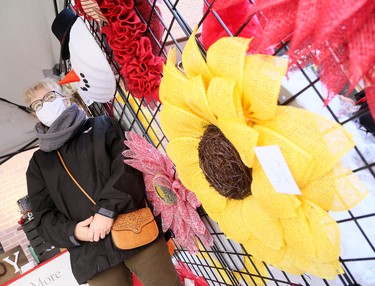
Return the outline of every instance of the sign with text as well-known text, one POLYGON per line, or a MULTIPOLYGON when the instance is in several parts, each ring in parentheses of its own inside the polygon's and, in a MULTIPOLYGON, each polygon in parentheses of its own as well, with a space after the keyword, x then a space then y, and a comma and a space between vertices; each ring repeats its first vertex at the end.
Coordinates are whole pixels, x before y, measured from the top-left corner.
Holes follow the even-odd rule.
POLYGON ((65 251, 46 261, 15 279, 4 285, 5 286, 68 286, 66 285, 73 286, 79 285, 73 275, 71 269, 70 260, 70 256, 69 252, 65 251))
POLYGON ((28 260, 21 246, 16 247, 0 254, 0 285, 2 285, 6 282, 21 274, 20 273, 21 267, 27 264, 28 260))
POLYGON ((301 193, 293 177, 282 153, 279 146, 275 145, 268 146, 256 146, 254 149, 256 155, 265 173, 271 184, 276 192, 286 194, 300 195, 301 193))

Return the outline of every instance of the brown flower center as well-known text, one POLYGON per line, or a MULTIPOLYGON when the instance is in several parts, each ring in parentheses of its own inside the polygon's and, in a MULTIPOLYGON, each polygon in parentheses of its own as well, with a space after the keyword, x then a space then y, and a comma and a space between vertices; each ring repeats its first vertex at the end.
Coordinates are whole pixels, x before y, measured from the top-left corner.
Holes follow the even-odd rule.
POLYGON ((198 147, 199 162, 206 179, 215 190, 224 196, 233 199, 243 199, 251 194, 252 170, 243 163, 238 152, 231 143, 224 135, 219 128, 213 125, 209 125, 205 131, 198 147))

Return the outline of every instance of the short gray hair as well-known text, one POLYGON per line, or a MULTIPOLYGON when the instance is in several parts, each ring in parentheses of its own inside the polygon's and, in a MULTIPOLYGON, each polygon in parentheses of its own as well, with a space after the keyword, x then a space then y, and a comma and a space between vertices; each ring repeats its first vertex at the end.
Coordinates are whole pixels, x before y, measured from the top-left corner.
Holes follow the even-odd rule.
POLYGON ((25 89, 24 94, 24 100, 27 106, 29 106, 31 103, 32 97, 36 91, 42 88, 54 90, 58 92, 62 93, 62 88, 57 84, 56 80, 55 80, 51 78, 46 78, 37 82, 32 86, 29 87, 25 89))

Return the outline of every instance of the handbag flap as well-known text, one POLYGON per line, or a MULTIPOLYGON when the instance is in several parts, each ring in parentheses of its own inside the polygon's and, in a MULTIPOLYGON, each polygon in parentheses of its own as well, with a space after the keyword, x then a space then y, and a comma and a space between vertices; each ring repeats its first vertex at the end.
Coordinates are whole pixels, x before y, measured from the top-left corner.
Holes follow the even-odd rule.
POLYGON ((119 231, 132 231, 136 233, 140 233, 143 227, 154 220, 154 217, 151 211, 147 206, 146 208, 142 208, 132 212, 118 215, 114 222, 112 226, 112 230, 119 231))

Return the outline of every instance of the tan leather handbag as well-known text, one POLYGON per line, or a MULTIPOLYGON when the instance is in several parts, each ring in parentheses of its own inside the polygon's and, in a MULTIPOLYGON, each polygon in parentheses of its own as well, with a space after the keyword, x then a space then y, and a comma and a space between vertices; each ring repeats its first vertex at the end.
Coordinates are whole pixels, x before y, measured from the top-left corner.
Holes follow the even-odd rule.
MULTIPOLYGON (((151 211, 146 202, 146 207, 124 214, 119 214, 114 221, 111 230, 112 239, 116 247, 123 250, 136 248, 152 242, 158 237, 159 232, 157 224, 151 211)), ((58 155, 64 168, 73 181, 77 186, 95 206, 96 203, 79 184, 70 172, 65 163, 59 151, 57 150, 58 155)))

